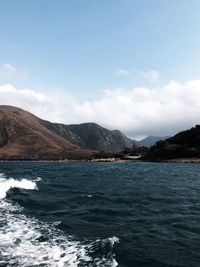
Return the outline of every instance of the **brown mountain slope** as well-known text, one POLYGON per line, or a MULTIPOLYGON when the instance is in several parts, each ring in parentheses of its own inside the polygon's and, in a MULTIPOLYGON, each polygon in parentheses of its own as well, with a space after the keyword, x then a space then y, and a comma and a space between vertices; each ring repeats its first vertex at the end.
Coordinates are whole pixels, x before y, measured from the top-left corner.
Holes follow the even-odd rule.
POLYGON ((28 112, 18 108, 9 106, 5 106, 1 105, 0 108, 0 159, 10 159, 8 160, 21 159, 35 160, 44 159, 63 159, 67 158, 74 159, 86 158, 92 155, 94 151, 80 149, 80 148, 54 133, 48 129, 40 123, 40 119, 28 112))

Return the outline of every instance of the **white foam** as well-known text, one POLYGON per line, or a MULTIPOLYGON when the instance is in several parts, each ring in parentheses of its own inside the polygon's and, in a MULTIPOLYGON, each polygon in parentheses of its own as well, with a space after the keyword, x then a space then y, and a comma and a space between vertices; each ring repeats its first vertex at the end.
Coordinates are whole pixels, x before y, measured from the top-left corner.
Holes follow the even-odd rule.
POLYGON ((32 181, 38 182, 42 180, 42 178, 41 177, 38 177, 32 181))
POLYGON ((26 267, 31 266, 66 267, 76 267, 80 266, 95 267, 116 267, 118 264, 114 257, 112 250, 114 243, 119 242, 117 237, 108 238, 103 240, 97 240, 92 242, 87 240, 79 241, 69 236, 67 236, 61 231, 56 228, 59 223, 51 224, 42 222, 34 218, 29 218, 23 214, 23 209, 18 205, 6 200, 5 197, 9 189, 14 187, 26 189, 37 189, 36 182, 24 179, 19 181, 12 178, 6 179, 2 174, 0 177, 0 247, 1 254, 0 259, 0 265, 26 267), (95 250, 98 245, 108 246, 109 253, 100 257, 95 256, 95 250))
POLYGON ((37 189, 36 182, 34 181, 29 180, 25 179, 20 180, 16 180, 12 178, 6 179, 3 174, 0 174, 0 199, 1 199, 5 198, 8 191, 12 188, 19 188, 23 189, 32 190, 37 189))
POLYGON ((0 173, 0 178, 5 178, 5 177, 4 173, 0 173))
POLYGON ((101 243, 104 246, 107 242, 111 251, 114 243, 119 241, 116 237, 90 242, 85 240, 84 242, 77 241, 70 237, 65 236, 63 232, 55 228, 54 225, 42 222, 33 218, 29 218, 21 213, 22 210, 17 206, 5 200, 0 200, 0 224, 3 225, 0 229, 0 245, 1 257, 0 264, 7 264, 7 266, 19 266, 23 267, 30 266, 66 267, 76 267, 80 266, 95 267, 116 267, 118 265, 111 252, 108 257, 104 256, 101 258, 94 258, 90 255, 94 253, 95 247, 101 243))
POLYGON ((110 241, 112 247, 113 247, 115 243, 119 243, 119 238, 118 238, 115 236, 112 237, 107 239, 110 241))

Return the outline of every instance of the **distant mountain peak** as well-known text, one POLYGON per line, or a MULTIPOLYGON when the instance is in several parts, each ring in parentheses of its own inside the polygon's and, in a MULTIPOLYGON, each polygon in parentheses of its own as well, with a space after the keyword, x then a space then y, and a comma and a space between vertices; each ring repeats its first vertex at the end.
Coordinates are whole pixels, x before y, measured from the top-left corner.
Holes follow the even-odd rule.
POLYGON ((170 137, 168 136, 156 136, 150 135, 148 136, 143 139, 139 141, 136 141, 136 145, 140 147, 145 146, 145 147, 149 147, 153 146, 156 142, 160 140, 164 140, 170 137))

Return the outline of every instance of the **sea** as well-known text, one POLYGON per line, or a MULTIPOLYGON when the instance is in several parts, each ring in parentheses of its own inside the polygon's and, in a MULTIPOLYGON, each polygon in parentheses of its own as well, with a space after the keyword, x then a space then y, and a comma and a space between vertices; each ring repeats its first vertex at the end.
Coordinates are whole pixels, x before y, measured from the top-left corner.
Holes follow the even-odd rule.
POLYGON ((140 267, 200 267, 200 164, 160 163, 135 163, 131 162, 123 163, 106 163, 18 162, 0 162, 0 267, 30 267, 34 266, 53 267, 140 267))

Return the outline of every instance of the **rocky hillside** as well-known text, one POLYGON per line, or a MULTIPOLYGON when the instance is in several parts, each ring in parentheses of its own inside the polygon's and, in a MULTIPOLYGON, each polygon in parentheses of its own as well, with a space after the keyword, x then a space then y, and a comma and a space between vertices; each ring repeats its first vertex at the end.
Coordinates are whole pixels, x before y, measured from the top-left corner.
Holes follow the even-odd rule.
POLYGON ((200 157, 200 125, 197 125, 189 130, 183 131, 170 138, 166 139, 165 141, 161 141, 157 142, 154 146, 152 146, 146 156, 146 159, 155 160, 162 160, 180 158, 193 158, 200 157))
POLYGON ((40 121, 44 126, 58 135, 68 140, 75 145, 80 147, 84 149, 96 150, 105 153, 116 153, 120 152, 126 148, 131 148, 134 144, 134 142, 119 131, 117 130, 111 131, 95 123, 88 123, 69 125, 59 124, 55 123, 51 123, 47 121, 40 121))
POLYGON ((81 149, 65 139, 51 131, 43 125, 41 124, 40 119, 28 112, 18 108, 9 106, 0 106, 0 159, 9 159, 7 160, 22 159, 34 160, 45 159, 63 159, 68 158, 73 159, 86 158, 90 156, 94 152, 86 150, 81 149))
POLYGON ((28 112, 18 108, 9 106, 0 106, 0 159, 7 159, 11 160, 18 159, 36 160, 43 159, 51 160, 58 159, 82 159, 89 158, 100 152, 107 153, 114 153, 122 151, 125 147, 132 147, 132 140, 128 138, 119 131, 110 131, 94 123, 86 123, 78 125, 68 125, 53 123, 39 119, 39 118, 28 112))

